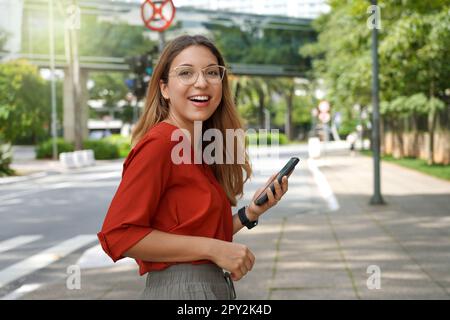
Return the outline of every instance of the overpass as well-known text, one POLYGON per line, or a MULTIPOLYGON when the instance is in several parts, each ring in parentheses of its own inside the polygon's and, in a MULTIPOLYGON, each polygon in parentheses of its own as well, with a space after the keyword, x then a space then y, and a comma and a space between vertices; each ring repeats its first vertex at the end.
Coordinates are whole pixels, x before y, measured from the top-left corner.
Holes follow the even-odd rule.
MULTIPOLYGON (((173 24, 178 26, 178 29, 166 31, 168 39, 185 32, 200 34, 208 33, 210 27, 215 26, 244 28, 248 25, 257 26, 261 31, 268 30, 287 30, 303 32, 312 32, 311 20, 286 17, 246 14, 232 12, 201 10, 195 8, 179 7, 173 24)), ((140 1, 114 0, 78 0, 76 4, 80 7, 82 15, 91 15, 99 17, 104 21, 121 22, 133 26, 140 26, 145 30, 140 17, 140 1)), ((238 75, 278 77, 305 77, 304 70, 292 65, 268 65, 229 63, 228 67, 231 74, 238 75)), ((129 72, 129 65, 125 62, 125 57, 89 56, 78 57, 80 69, 80 84, 86 84, 89 72, 97 71, 114 72, 129 72)), ((75 109, 73 99, 73 86, 72 78, 65 76, 64 83, 64 128, 65 136, 68 140, 72 140, 74 126, 73 122, 75 109)), ((24 16, 35 16, 45 20, 48 10, 48 0, 19 0, 23 5, 24 16)), ((41 68, 50 68, 50 55, 22 52, 14 54, 0 54, 0 60, 15 58, 24 58, 41 68)), ((65 6, 73 2, 66 0, 54 0, 58 20, 65 19, 65 6)), ((62 55, 55 55, 56 68, 67 71, 69 66, 66 57, 62 55)), ((86 85, 81 85, 80 100, 83 106, 87 104, 87 92, 86 85)), ((158 33, 147 30, 147 34, 154 40, 158 40, 158 33)), ((83 109, 81 119, 86 120, 88 110, 83 109)), ((46 22, 40 20, 40 27, 46 27, 46 22)), ((24 23, 21 23, 21 28, 31 28, 24 23)), ((83 135, 87 135, 86 127, 83 135)))
MULTIPOLYGON (((297 68, 296 66, 288 65, 249 64, 229 63, 228 66, 229 72, 234 75, 281 77, 304 77, 305 73, 297 68)), ((80 69, 87 71, 103 71, 130 72, 130 69, 124 58, 114 57, 79 56, 80 69)), ((8 55, 0 53, 0 58, 17 59, 25 59, 40 68, 50 68, 50 55, 42 54, 20 54, 8 55)), ((58 69, 66 69, 68 66, 65 56, 59 55, 55 55, 55 67, 58 69)))

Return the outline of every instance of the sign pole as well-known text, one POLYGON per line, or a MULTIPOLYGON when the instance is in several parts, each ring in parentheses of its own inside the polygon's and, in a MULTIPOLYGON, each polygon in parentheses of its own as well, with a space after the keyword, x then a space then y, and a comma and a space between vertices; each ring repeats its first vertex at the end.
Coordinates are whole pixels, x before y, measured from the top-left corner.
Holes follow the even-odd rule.
POLYGON ((54 36, 54 21, 53 0, 48 1, 49 19, 49 37, 50 59, 51 81, 51 122, 52 144, 52 154, 53 160, 58 160, 58 151, 56 139, 57 139, 57 120, 56 97, 55 69, 54 36))
POLYGON ((165 45, 165 33, 164 31, 160 31, 159 34, 159 51, 161 54, 163 50, 165 45))
MULTIPOLYGON (((370 204, 375 205, 385 204, 381 194, 380 163, 380 126, 379 103, 379 84, 378 53, 378 32, 376 24, 372 29, 372 95, 373 115, 372 138, 373 143, 372 148, 373 152, 374 174, 374 193, 370 201, 370 204)), ((371 0, 373 6, 377 5, 377 0, 371 0)))

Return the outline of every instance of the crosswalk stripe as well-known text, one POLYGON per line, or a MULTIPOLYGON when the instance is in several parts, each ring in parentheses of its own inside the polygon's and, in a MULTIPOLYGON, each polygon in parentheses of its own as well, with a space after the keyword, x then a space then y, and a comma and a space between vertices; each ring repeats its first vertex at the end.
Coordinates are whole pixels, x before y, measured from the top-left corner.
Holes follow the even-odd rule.
POLYGON ((0 271, 0 288, 20 278, 32 273, 49 265, 66 256, 72 252, 96 240, 98 236, 94 235, 78 235, 59 244, 30 257, 6 268, 0 271))
POLYGON ((80 257, 76 263, 81 269, 101 268, 118 266, 119 265, 129 265, 136 266, 135 260, 127 257, 115 262, 112 261, 110 257, 106 255, 106 253, 102 250, 100 243, 86 250, 80 257))
POLYGON ((26 244, 37 240, 43 237, 41 236, 43 235, 28 235, 26 236, 20 236, 16 237, 0 242, 0 253, 7 251, 26 244))
POLYGON ((43 285, 41 284, 27 284, 22 286, 16 290, 0 298, 0 300, 16 300, 23 296, 23 295, 27 294, 36 290, 43 285))

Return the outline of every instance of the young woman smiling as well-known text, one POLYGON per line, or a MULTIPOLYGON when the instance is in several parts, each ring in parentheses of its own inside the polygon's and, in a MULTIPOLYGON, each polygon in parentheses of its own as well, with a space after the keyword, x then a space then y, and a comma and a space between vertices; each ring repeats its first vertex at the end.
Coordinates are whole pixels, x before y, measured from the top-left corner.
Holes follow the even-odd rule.
POLYGON ((172 40, 164 49, 156 66, 147 92, 145 108, 133 131, 131 151, 123 165, 122 179, 109 207, 102 229, 97 235, 105 252, 115 261, 125 257, 135 258, 141 275, 147 274, 146 288, 140 298, 147 299, 235 299, 233 281, 238 281, 251 270, 255 262, 255 256, 246 246, 232 241, 233 235, 245 226, 251 228, 256 225, 259 216, 277 203, 288 189, 287 177, 283 177, 282 183, 275 182, 275 194, 267 188, 269 201, 258 207, 253 201, 264 189, 257 190, 251 203, 233 215, 231 207, 237 205, 237 198, 242 196, 244 184, 251 175, 251 168, 246 150, 244 163, 234 162, 230 164, 212 163, 190 163, 174 164, 172 150, 179 141, 172 141, 172 132, 181 129, 186 130, 192 149, 203 143, 194 140, 194 122, 201 121, 203 131, 213 127, 221 131, 226 144, 226 129, 243 129, 232 98, 223 57, 213 43, 205 37, 184 35, 172 40))

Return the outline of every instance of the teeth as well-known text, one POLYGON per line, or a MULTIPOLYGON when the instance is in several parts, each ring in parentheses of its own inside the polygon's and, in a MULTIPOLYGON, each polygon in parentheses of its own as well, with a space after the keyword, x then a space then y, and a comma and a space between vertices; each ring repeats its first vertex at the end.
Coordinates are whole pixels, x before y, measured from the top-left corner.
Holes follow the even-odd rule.
POLYGON ((204 101, 209 100, 209 97, 207 96, 196 96, 189 98, 192 100, 200 100, 204 101))

